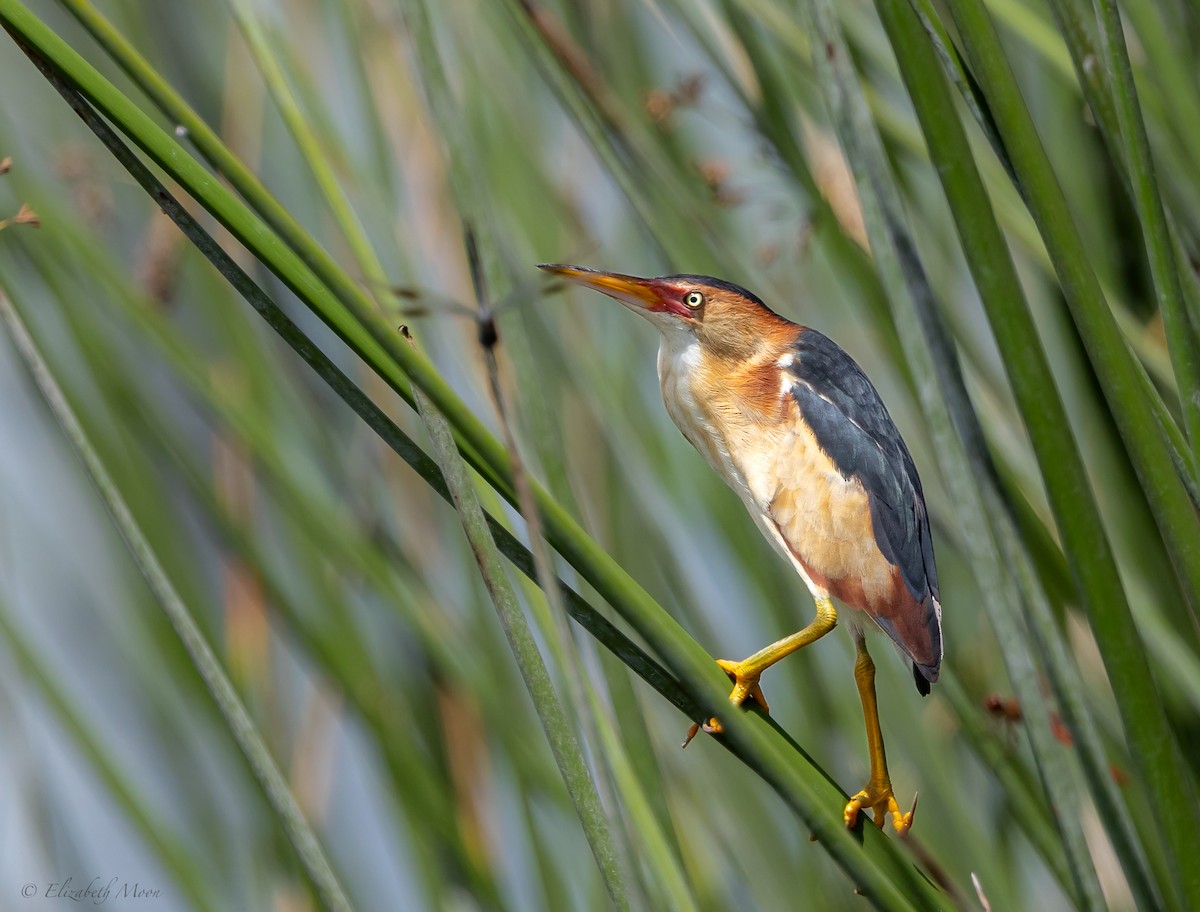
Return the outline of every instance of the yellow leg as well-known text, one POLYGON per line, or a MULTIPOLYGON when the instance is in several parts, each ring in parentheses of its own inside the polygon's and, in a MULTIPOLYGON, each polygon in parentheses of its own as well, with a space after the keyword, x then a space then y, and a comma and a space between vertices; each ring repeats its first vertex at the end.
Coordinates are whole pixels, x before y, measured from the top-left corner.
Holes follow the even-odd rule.
MULTIPOLYGON (((761 674, 772 665, 801 648, 815 642, 834 628, 837 622, 837 612, 829 597, 825 596, 816 601, 816 615, 813 621, 801 630, 766 647, 740 662, 718 659, 718 664, 735 684, 729 698, 733 704, 739 706, 748 699, 752 699, 767 713, 769 708, 759 685, 761 674)), ((718 720, 713 716, 703 727, 706 732, 718 733, 723 730, 718 720)), ((687 746, 702 726, 693 724, 683 745, 687 746)))
POLYGON ((855 675, 864 714, 870 761, 870 778, 867 786, 851 798, 844 810, 844 820, 848 829, 856 825, 859 812, 864 808, 872 808, 874 824, 882 829, 887 813, 892 813, 894 828, 900 836, 906 834, 911 826, 916 806, 915 796, 912 808, 907 814, 902 814, 894 796, 888 773, 885 750, 879 721, 875 685, 875 666, 868 652, 861 632, 855 632, 857 651, 855 675))

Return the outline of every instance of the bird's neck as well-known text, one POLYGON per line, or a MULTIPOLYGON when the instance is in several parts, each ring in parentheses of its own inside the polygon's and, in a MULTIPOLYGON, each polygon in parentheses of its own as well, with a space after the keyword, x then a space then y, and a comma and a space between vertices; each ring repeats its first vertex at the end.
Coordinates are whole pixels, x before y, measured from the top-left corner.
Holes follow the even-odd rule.
POLYGON ((689 333, 663 334, 658 357, 658 370, 662 395, 668 412, 683 433, 712 463, 724 461, 724 454, 736 449, 737 439, 749 435, 758 436, 777 426, 784 400, 780 360, 788 350, 786 346, 765 343, 757 346, 750 356, 734 358, 705 344, 689 333))

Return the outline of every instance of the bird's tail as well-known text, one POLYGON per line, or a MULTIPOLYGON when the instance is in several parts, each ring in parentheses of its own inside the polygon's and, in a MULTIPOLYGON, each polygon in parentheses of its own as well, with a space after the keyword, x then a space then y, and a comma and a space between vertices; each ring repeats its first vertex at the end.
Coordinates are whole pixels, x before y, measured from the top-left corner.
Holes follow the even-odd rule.
POLYGON ((938 680, 943 653, 941 622, 941 607, 937 597, 931 594, 926 605, 926 627, 930 641, 931 651, 934 661, 927 663, 919 662, 914 657, 912 665, 914 680, 918 690, 922 696, 928 695, 932 684, 938 680))

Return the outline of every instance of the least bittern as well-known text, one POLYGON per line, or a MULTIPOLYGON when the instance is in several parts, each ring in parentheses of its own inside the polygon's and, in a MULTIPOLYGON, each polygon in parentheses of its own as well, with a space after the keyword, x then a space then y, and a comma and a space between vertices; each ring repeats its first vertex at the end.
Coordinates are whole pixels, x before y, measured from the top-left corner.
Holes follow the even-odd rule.
MULTIPOLYGON (((566 265, 542 265, 544 270, 612 297, 655 324, 661 335, 657 369, 666 410, 690 443, 742 499, 763 534, 804 580, 816 603, 816 618, 802 629, 740 661, 718 662, 734 683, 730 699, 737 706, 750 699, 767 711, 759 681, 766 668, 831 631, 839 620, 833 598, 855 611, 847 625, 857 648, 855 675, 865 718, 870 759, 870 782, 844 806, 844 823, 853 828, 862 809, 869 807, 879 828, 889 812, 900 835, 909 831, 915 809, 901 813, 889 779, 874 686, 875 670, 857 613, 865 614, 896 643, 911 664, 917 689, 925 696, 938 678, 942 658, 941 613, 933 549, 921 484, 911 456, 877 392, 858 364, 827 336, 778 316, 753 294, 736 285, 707 276, 674 275, 648 279, 566 265)), ((711 733, 722 729, 713 717, 703 727, 711 733)))

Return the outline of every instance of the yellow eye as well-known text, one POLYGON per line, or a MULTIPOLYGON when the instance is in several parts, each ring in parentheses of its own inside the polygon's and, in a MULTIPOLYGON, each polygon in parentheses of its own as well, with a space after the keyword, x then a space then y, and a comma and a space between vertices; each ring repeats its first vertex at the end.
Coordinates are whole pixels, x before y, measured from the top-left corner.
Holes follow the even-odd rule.
POLYGON ((693 310, 699 308, 705 303, 705 297, 700 291, 692 291, 685 296, 684 301, 685 305, 693 310))

